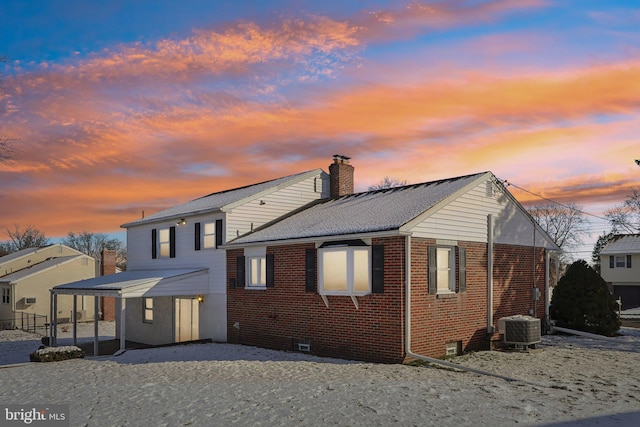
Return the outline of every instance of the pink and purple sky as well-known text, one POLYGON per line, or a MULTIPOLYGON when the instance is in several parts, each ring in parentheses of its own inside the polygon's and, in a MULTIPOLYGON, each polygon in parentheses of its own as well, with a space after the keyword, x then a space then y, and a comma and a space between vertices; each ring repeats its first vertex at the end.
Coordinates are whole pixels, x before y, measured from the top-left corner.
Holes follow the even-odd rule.
MULTIPOLYGON (((414 183, 484 171, 560 203, 576 203, 595 216, 623 202, 632 187, 640 185, 640 169, 633 161, 640 156, 640 1, 545 0, 361 1, 135 1, 6 1, 0 3, 0 55, 9 58, 0 67, 3 82, 0 91, 0 137, 16 139, 16 159, 0 164, 0 230, 32 224, 52 238, 83 231, 123 235, 120 224, 209 193, 329 165, 333 154, 349 155, 356 170, 356 190, 362 190, 388 176, 414 183)), ((587 259, 596 237, 609 227, 592 216, 593 234, 581 256, 587 259)), ((511 187, 512 192, 523 203, 543 201, 511 187)))

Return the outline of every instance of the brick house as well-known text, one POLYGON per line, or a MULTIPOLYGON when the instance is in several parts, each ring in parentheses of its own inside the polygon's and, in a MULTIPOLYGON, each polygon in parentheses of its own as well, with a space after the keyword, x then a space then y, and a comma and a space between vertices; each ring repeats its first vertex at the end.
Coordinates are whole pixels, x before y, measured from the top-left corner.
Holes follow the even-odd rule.
POLYGON ((336 155, 330 167, 330 195, 226 243, 227 297, 227 342, 279 349, 308 351, 318 355, 379 362, 400 363, 413 359, 412 355, 435 357, 488 348, 498 339, 497 319, 518 314, 546 319, 550 256, 558 247, 500 182, 489 172, 382 190, 353 194, 354 168, 346 157, 336 155))

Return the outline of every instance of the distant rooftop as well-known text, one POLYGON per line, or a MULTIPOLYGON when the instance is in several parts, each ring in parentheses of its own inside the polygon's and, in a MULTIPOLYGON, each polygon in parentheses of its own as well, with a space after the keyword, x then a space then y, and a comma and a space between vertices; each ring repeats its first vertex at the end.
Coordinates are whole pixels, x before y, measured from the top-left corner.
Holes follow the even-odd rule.
POLYGON ((640 234, 622 234, 614 236, 613 240, 608 244, 601 250, 601 255, 605 255, 628 254, 640 253, 640 234))

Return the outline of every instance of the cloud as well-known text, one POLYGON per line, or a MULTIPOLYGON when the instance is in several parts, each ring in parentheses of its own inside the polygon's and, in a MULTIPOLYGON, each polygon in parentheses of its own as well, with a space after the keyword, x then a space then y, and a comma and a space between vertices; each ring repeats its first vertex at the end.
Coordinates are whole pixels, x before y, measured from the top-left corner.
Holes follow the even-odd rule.
MULTIPOLYGON (((17 217, 34 224, 48 224, 48 233, 63 235, 72 230, 112 231, 129 220, 202 195, 327 165, 334 153, 350 155, 356 168, 357 189, 363 190, 386 175, 417 182, 488 170, 538 193, 562 201, 615 200, 633 183, 626 170, 615 170, 632 149, 639 124, 635 118, 640 107, 640 61, 633 57, 608 64, 516 70, 500 63, 470 70, 453 61, 431 73, 416 71, 411 57, 398 64, 362 59, 375 44, 411 37, 428 31, 499 19, 502 15, 544 7, 544 3, 533 1, 452 2, 415 3, 404 9, 368 12, 343 20, 317 16, 283 20, 267 27, 246 21, 211 30, 195 30, 190 37, 115 46, 93 55, 14 74, 8 78, 0 98, 2 131, 20 138, 21 154, 17 162, 0 165, 2 179, 0 229, 17 217)), ((537 48, 532 34, 499 34, 462 42, 455 54, 464 57, 479 49, 496 57, 537 48)))

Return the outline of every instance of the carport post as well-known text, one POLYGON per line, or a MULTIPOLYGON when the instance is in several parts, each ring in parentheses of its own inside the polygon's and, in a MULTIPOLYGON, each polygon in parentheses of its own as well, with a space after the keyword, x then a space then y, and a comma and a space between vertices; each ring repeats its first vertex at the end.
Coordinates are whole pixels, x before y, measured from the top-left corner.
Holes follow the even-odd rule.
POLYGON ((125 350, 125 317, 125 312, 126 300, 124 297, 120 296, 120 346, 120 350, 125 350))
POLYGON ((58 294, 53 293, 53 314, 52 323, 53 331, 52 336, 53 336, 51 345, 53 346, 57 346, 57 300, 58 294))
POLYGON ((94 296, 94 357, 99 355, 99 343, 98 345, 99 329, 98 323, 99 317, 99 298, 98 296, 94 296))
POLYGON ((53 345, 53 294, 54 296, 53 290, 50 290, 50 304, 49 325, 49 340, 48 345, 51 346, 53 345))
POLYGON ((73 317, 74 315, 73 322, 73 345, 76 346, 77 344, 77 296, 75 293, 73 296, 73 317))

